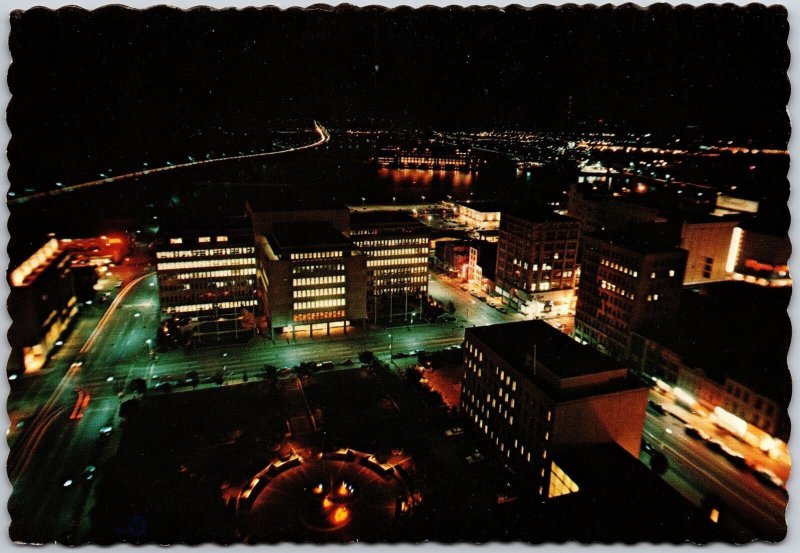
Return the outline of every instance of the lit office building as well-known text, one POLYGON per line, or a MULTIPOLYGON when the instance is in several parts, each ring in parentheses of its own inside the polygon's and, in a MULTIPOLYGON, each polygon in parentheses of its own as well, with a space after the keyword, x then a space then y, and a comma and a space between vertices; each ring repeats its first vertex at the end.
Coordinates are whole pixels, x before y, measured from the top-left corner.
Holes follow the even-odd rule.
POLYGON ((7 306, 12 322, 8 332, 8 339, 12 349, 12 358, 10 365, 19 365, 28 374, 41 369, 58 340, 78 311, 74 288, 70 254, 64 249, 57 239, 52 238, 10 272, 8 277, 11 288, 7 306))
POLYGON ((503 302, 524 314, 535 316, 551 311, 554 304, 563 305, 565 313, 574 296, 579 229, 579 221, 559 215, 545 208, 534 208, 529 210, 512 213, 503 213, 500 223, 500 232, 495 273, 496 285, 495 292, 503 296, 503 302))
POLYGON ((407 214, 400 212, 356 212, 351 215, 350 240, 367 256, 367 288, 370 312, 377 319, 379 312, 391 318, 397 314, 407 321, 409 315, 419 304, 419 297, 427 293, 430 232, 428 227, 407 214), (411 301, 409 312, 409 297, 411 301))
POLYGON ((367 259, 348 238, 330 224, 323 222, 273 224, 271 231, 257 237, 257 254, 259 290, 272 332, 307 333, 312 336, 316 334, 330 334, 332 329, 341 329, 345 332, 351 323, 366 320, 367 259))
POLYGON ((462 380, 461 411, 474 430, 486 440, 514 470, 532 480, 540 496, 546 498, 576 491, 575 486, 553 462, 554 449, 571 444, 615 443, 634 457, 638 457, 648 391, 647 385, 631 375, 625 367, 587 346, 579 344, 542 321, 525 321, 466 329, 464 347, 464 375, 462 380))
POLYGON ((630 332, 646 324, 667 324, 677 316, 687 257, 687 251, 659 241, 649 242, 639 237, 596 235, 583 235, 581 287, 578 291, 574 336, 576 340, 586 343, 618 358, 628 358, 630 332))
POLYGON ((455 203, 455 213, 460 224, 473 228, 489 230, 494 229, 498 229, 500 225, 501 213, 507 207, 504 203, 489 201, 460 201, 455 203))
POLYGON ((195 343, 206 344, 216 341, 245 338, 257 332, 257 308, 255 251, 252 234, 247 221, 243 219, 233 219, 225 223, 197 222, 176 228, 161 228, 155 243, 155 251, 161 311, 166 316, 183 320, 190 326, 195 343))

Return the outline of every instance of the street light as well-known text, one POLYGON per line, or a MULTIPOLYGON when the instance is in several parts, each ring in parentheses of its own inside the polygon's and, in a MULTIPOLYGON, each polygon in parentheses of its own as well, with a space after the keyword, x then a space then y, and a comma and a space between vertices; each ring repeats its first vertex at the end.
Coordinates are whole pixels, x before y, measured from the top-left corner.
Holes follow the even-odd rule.
POLYGON ((389 352, 390 356, 390 361, 392 358, 393 340, 393 335, 390 333, 388 336, 390 340, 389 352))

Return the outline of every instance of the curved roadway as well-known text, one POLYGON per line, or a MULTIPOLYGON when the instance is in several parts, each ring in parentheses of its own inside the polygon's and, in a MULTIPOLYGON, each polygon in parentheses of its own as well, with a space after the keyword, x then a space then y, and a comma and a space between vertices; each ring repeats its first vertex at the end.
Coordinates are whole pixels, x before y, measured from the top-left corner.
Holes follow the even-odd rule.
POLYGON ((283 154, 317 147, 329 141, 330 135, 326 129, 316 121, 314 121, 314 131, 319 135, 319 139, 309 144, 275 151, 216 158, 169 165, 127 173, 63 187, 57 189, 7 199, 7 204, 11 206, 76 191, 94 187, 108 183, 112 183, 155 174, 162 172, 205 165, 224 161, 252 159, 283 154))

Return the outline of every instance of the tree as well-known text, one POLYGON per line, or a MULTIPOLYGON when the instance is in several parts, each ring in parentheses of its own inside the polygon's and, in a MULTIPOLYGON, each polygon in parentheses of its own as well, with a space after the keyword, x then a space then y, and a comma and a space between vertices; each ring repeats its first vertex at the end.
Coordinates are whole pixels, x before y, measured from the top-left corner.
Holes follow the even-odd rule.
POLYGON ((147 383, 145 379, 141 378, 135 378, 130 381, 128 387, 128 391, 132 393, 138 394, 142 394, 146 393, 147 389, 147 383))
POLYGON ((119 416, 124 419, 130 420, 138 416, 140 409, 139 401, 136 399, 131 399, 121 403, 119 411, 119 416))
POLYGON ((359 361, 363 364, 371 366, 375 360, 375 354, 371 351, 363 351, 358 354, 359 361))
POLYGON ((651 456, 650 461, 650 466, 653 471, 654 472, 659 475, 663 475, 667 470, 669 465, 667 457, 659 451, 654 451, 651 456))
POLYGON ((261 375, 264 380, 271 381, 277 379, 278 368, 276 366, 267 364, 263 367, 261 375))

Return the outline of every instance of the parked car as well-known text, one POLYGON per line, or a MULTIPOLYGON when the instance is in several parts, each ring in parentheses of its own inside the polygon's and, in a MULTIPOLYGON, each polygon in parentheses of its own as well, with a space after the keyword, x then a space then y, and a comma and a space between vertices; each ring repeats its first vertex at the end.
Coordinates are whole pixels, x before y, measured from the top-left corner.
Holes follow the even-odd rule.
POLYGON ((480 462, 486 459, 485 458, 477 449, 475 452, 470 455, 466 456, 466 461, 470 464, 472 464, 480 462))
POLYGON ((651 411, 659 415, 664 415, 667 413, 663 406, 659 403, 653 400, 649 400, 647 406, 651 411))

